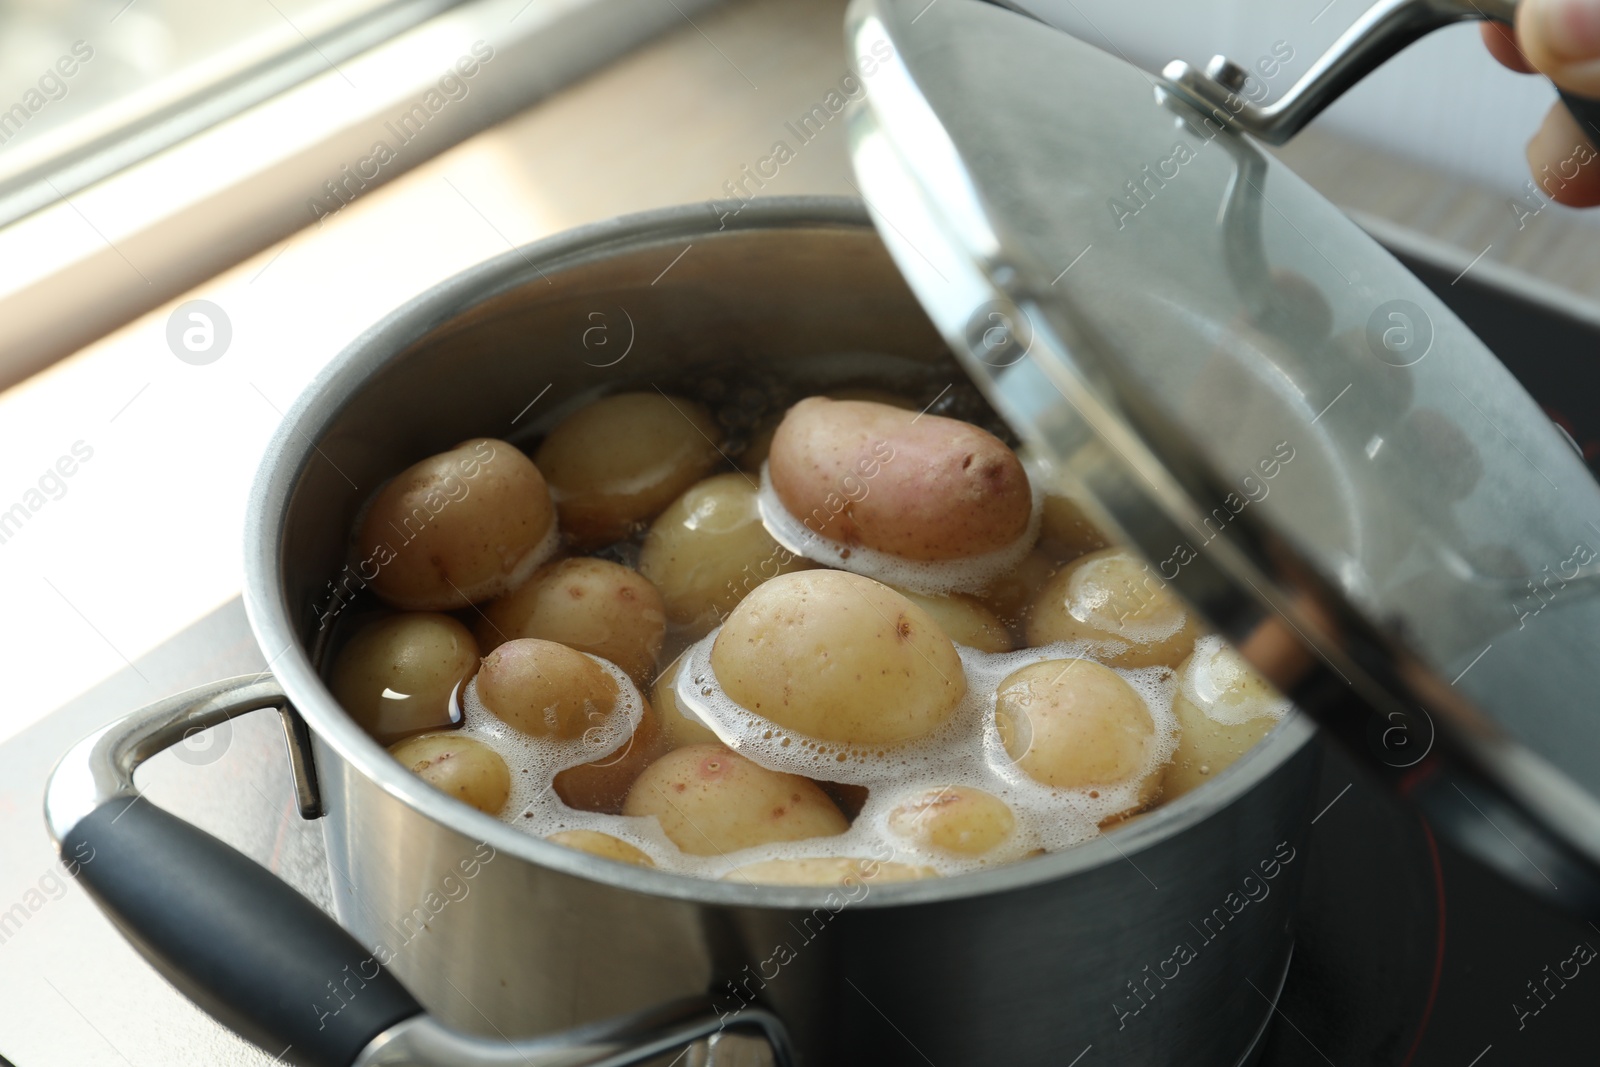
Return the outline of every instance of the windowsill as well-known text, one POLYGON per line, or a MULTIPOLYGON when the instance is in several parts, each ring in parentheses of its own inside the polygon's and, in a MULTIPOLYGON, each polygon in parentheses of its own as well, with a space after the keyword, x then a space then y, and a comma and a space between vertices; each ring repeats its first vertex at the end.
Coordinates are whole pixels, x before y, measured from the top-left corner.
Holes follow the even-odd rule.
MULTIPOLYGON (((0 723, 1 742, 239 593, 245 499, 260 455, 284 412, 314 375, 356 335, 408 298, 489 256, 581 224, 647 208, 724 197, 723 184, 769 151, 786 118, 806 112, 844 73, 843 0, 764 0, 702 13, 677 0, 698 28, 662 0, 679 28, 599 73, 356 198, 346 209, 239 263, 0 396, 0 514, 18 502, 81 440, 92 452, 0 547, 0 602, 6 605, 8 663, 14 664, 0 723), (232 344, 220 359, 201 367, 180 361, 167 346, 168 319, 176 306, 192 298, 212 301, 231 320, 232 344)), ((851 192, 843 129, 830 127, 812 141, 768 191, 776 195, 851 192)))

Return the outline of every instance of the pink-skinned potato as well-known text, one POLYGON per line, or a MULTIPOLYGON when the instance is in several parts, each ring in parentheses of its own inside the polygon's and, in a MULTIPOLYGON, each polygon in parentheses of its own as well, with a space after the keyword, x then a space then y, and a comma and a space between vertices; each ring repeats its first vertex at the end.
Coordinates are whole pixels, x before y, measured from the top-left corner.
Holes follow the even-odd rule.
POLYGON ((811 397, 790 408, 774 437, 767 465, 774 489, 787 510, 815 533, 845 545, 862 546, 914 560, 933 561, 966 558, 1005 548, 1024 534, 1029 524, 1033 496, 1023 466, 1007 445, 981 428, 955 419, 915 413, 880 403, 811 397))

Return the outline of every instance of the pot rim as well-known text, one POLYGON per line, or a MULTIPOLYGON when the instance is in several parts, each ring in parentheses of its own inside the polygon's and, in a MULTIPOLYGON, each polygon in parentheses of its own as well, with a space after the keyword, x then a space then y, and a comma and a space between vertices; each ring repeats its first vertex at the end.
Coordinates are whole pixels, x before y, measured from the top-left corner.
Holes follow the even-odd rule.
MULTIPOLYGON (((609 861, 526 834, 438 791, 404 769, 339 706, 312 663, 291 615, 282 579, 281 550, 288 504, 324 432, 381 367, 420 338, 487 300, 550 273, 650 244, 712 239, 726 231, 827 228, 872 229, 863 201, 843 196, 767 197, 746 203, 735 217, 720 219, 705 203, 660 208, 585 225, 511 250, 469 268, 411 298, 352 340, 313 380, 291 406, 266 449, 252 485, 246 514, 243 600, 253 633, 262 650, 281 649, 267 664, 316 736, 354 769, 396 799, 432 819, 528 863, 624 889, 700 903, 754 908, 838 908, 838 887, 753 885, 710 880, 609 861)), ((1315 729, 1304 715, 1293 711, 1269 735, 1214 780, 1114 832, 1056 853, 948 878, 873 885, 853 906, 890 906, 938 902, 1026 888, 1123 860, 1191 827, 1243 797, 1309 742, 1315 729)))

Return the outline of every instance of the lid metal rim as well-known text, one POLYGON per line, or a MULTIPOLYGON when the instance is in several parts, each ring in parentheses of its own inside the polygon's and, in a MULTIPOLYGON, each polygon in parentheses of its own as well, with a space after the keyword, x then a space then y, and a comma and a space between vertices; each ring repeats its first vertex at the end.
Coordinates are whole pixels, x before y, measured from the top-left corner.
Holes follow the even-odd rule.
MULTIPOLYGON (((1134 505, 1112 509, 1093 491, 1084 503, 1148 556, 1152 546, 1172 543, 1166 531, 1206 512, 1200 501, 1217 498, 1215 487, 1226 484, 1199 459, 1200 451, 1171 420, 1160 420, 1141 396, 1119 389, 1117 366, 1087 336, 1062 337, 1071 327, 1022 285, 1027 272, 1003 260, 1004 243, 960 155, 898 52, 875 73, 870 93, 851 105, 848 126, 860 190, 886 242, 940 331, 994 405, 1021 431, 1013 406, 971 349, 970 315, 996 302, 1017 309, 1032 325, 1033 362, 1117 463, 1120 490, 1138 495, 1134 505), (1088 360, 1111 396, 1075 371, 1088 360), (961 293, 953 302, 926 299, 935 283, 942 294, 961 293)), ((1217 606, 1229 617, 1281 617, 1339 686, 1346 686, 1376 715, 1408 713, 1412 704, 1449 725, 1439 744, 1469 769, 1497 785, 1517 806, 1554 831, 1591 866, 1600 865, 1600 802, 1547 760, 1509 736, 1498 724, 1441 680, 1397 639, 1370 626, 1299 551, 1250 513, 1237 519, 1238 545, 1221 538, 1206 545, 1214 572, 1185 568, 1170 583, 1215 623, 1217 606), (1222 601, 1208 577, 1226 576, 1230 596, 1222 601), (1288 588, 1275 575, 1294 578, 1288 588)), ((874 42, 902 34, 891 0, 853 0, 845 33, 852 55, 866 55, 874 42)))

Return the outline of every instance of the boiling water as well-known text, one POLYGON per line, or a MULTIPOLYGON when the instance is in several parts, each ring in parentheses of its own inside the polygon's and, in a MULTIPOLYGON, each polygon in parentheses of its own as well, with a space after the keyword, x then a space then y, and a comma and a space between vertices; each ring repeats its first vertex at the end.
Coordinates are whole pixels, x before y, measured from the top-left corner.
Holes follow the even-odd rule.
POLYGON ((1156 727, 1140 770, 1119 784, 1092 789, 1055 789, 1037 782, 1017 768, 1001 742, 994 720, 996 693, 1006 676, 1042 661, 1085 657, 1086 645, 1064 643, 995 655, 957 645, 968 691, 947 722, 928 737, 902 745, 857 747, 824 741, 784 729, 744 709, 723 693, 709 661, 718 631, 689 648, 676 677, 678 706, 702 721, 729 747, 764 767, 813 779, 868 787, 868 800, 848 831, 840 835, 792 841, 710 856, 682 854, 664 835, 653 818, 632 818, 571 810, 557 799, 550 782, 558 771, 611 754, 619 755, 642 705, 639 694, 616 668, 610 668, 626 695, 630 726, 611 724, 603 737, 555 743, 528 737, 496 718, 478 699, 474 685, 467 686, 465 732, 497 749, 512 769, 513 791, 501 819, 523 831, 541 837, 572 829, 600 830, 645 851, 660 869, 717 879, 740 867, 767 859, 846 856, 894 858, 953 874, 1010 862, 1041 851, 1057 851, 1096 837, 1102 822, 1139 807, 1139 783, 1170 759, 1177 743, 1177 725, 1170 708, 1177 681, 1166 667, 1114 671, 1139 694, 1156 727), (953 786, 975 786, 1003 800, 1015 815, 1015 829, 1003 844, 983 856, 969 857, 918 849, 888 829, 888 815, 897 805, 923 792, 953 786))

